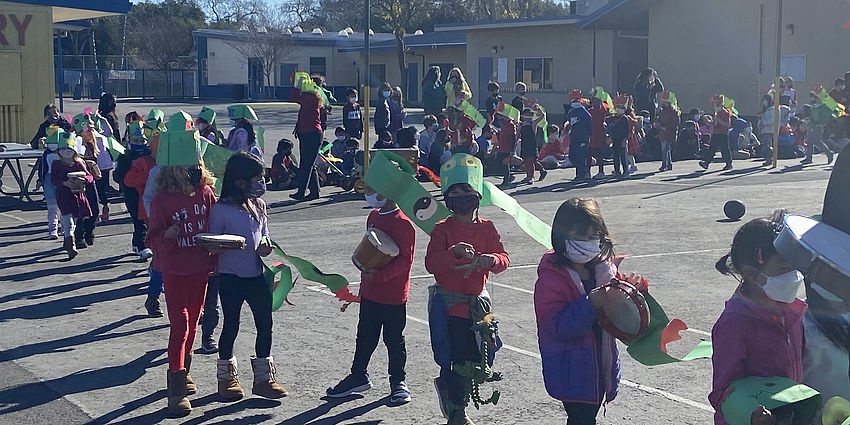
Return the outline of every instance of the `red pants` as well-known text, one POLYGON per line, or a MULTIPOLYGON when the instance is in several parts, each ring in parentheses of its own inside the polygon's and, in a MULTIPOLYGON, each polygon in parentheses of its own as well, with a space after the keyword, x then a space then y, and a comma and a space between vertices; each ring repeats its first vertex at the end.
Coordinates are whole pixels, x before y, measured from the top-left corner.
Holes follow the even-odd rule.
POLYGON ((163 273, 163 281, 167 311, 170 324, 170 332, 167 353, 168 353, 169 371, 178 371, 184 369, 184 360, 185 354, 191 352, 198 324, 199 316, 205 300, 209 272, 205 272, 188 275, 179 275, 163 273))
POLYGON ((544 166, 538 161, 537 157, 529 157, 527 158, 523 158, 523 163, 524 169, 526 173, 527 179, 533 180, 534 174, 535 169, 542 171, 544 166))

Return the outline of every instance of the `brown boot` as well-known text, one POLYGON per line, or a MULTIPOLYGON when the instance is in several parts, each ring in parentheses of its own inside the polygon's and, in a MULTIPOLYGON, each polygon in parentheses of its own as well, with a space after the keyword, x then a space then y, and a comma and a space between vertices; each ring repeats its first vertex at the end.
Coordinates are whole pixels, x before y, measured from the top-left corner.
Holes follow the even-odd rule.
POLYGON ((254 377, 252 393, 266 398, 275 399, 287 396, 288 392, 281 386, 277 383, 275 378, 276 370, 272 357, 264 358, 257 358, 252 355, 251 361, 254 377))
POLYGON ((475 425, 471 420, 465 413, 465 409, 461 408, 462 409, 456 409, 451 412, 447 421, 447 425, 475 425))
POLYGON ((185 394, 186 388, 186 377, 187 373, 185 369, 178 371, 168 371, 167 378, 167 389, 168 411, 172 415, 180 417, 188 415, 192 410, 191 405, 185 394))
POLYGON ((239 383, 237 377, 237 362, 235 357, 228 360, 217 359, 217 366, 218 395, 225 401, 233 401, 241 399, 245 394, 239 383))
POLYGON ((73 236, 65 236, 64 239, 63 249, 67 252, 69 259, 73 259, 77 254, 74 238, 73 236))
POLYGON ((193 352, 187 351, 184 356, 184 367, 186 371, 186 395, 192 395, 197 393, 197 387, 189 374, 193 356, 193 352))

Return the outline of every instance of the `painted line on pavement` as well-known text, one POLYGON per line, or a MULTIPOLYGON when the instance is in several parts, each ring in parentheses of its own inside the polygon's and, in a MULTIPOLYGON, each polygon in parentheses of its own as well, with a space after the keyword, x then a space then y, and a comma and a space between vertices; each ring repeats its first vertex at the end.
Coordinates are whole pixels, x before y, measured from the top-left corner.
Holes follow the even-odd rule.
MULTIPOLYGON (((709 412, 714 412, 714 409, 709 405, 688 399, 668 392, 663 390, 624 379, 620 379, 620 383, 626 386, 651 394, 659 395, 672 401, 680 403, 709 412)), ((529 357, 541 360, 541 357, 539 353, 505 344, 501 348, 529 357)), ((331 296, 335 295, 323 287, 306 285, 304 287, 309 290, 331 296)), ((428 321, 409 315, 405 315, 409 320, 427 326, 429 325, 428 321)))
POLYGON ((0 215, 19 221, 26 224, 31 224, 32 222, 28 220, 22 218, 6 213, 0 212, 0 215))

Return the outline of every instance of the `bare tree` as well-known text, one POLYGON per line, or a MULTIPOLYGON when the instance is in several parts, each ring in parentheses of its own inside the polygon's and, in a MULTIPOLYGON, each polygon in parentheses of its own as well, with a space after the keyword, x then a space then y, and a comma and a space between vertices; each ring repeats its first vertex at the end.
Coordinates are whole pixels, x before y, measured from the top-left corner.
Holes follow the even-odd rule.
POLYGON ((377 0, 372 3, 377 13, 395 36, 396 42, 396 52, 401 78, 401 87, 406 91, 408 86, 408 69, 405 58, 406 50, 404 37, 408 29, 414 23, 422 19, 426 19, 430 15, 433 4, 430 0, 377 0))
POLYGON ((268 5, 262 0, 200 0, 199 2, 206 14, 212 27, 227 28, 239 28, 252 22, 261 16, 268 9, 268 5))
POLYGON ((308 22, 315 21, 315 17, 320 12, 319 3, 315 0, 286 0, 281 7, 281 12, 292 22, 298 25, 302 25, 308 22))
MULTIPOLYGON (((286 34, 282 11, 276 10, 268 11, 257 19, 257 23, 248 25, 248 31, 240 31, 236 39, 227 43, 248 60, 254 59, 259 61, 266 80, 266 86, 271 88, 270 96, 276 97, 276 84, 272 83, 271 76, 278 64, 292 55, 292 35, 286 34)), ((287 78, 290 76, 280 76, 280 78, 287 78)))

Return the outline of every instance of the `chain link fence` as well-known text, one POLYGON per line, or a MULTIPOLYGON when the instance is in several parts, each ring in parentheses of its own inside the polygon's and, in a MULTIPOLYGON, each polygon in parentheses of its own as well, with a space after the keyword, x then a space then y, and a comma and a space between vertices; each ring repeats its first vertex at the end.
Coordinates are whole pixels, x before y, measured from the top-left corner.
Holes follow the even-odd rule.
MULTIPOLYGON (((61 76, 59 66, 55 67, 55 79, 58 97, 60 89, 65 97, 76 99, 98 99, 102 92, 109 92, 120 98, 198 98, 198 70, 160 70, 144 69, 138 59, 132 56, 98 56, 95 64, 95 57, 90 55, 63 56, 61 76)), ((57 63, 59 57, 54 57, 57 63)))

